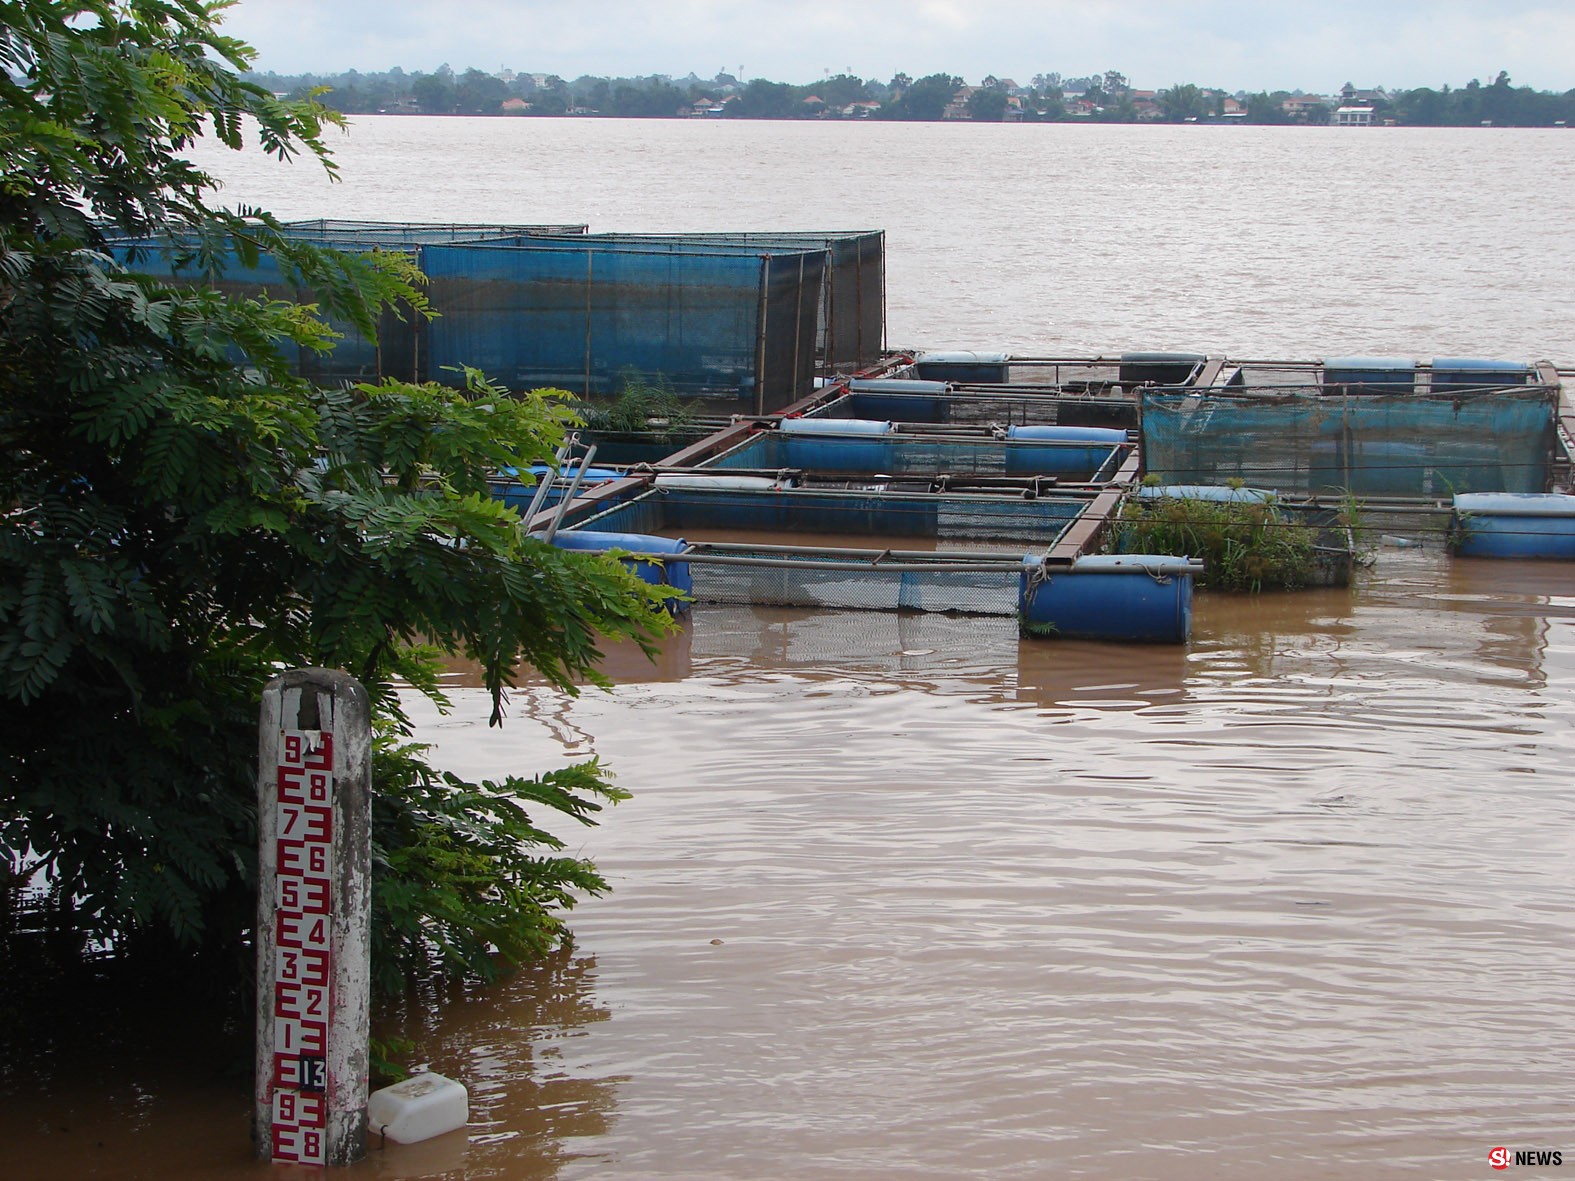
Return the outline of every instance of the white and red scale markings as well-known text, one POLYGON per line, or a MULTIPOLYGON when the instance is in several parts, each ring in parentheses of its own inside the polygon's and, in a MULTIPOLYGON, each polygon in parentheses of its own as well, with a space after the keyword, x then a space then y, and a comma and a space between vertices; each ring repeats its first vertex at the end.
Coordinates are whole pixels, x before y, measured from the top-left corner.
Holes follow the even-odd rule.
POLYGON ((278 768, 277 786, 274 1001, 273 1006, 274 1051, 271 1081, 271 1156, 277 1161, 323 1165, 326 1153, 328 1028, 331 1002, 332 956, 331 944, 333 804, 333 734, 286 732, 278 768))

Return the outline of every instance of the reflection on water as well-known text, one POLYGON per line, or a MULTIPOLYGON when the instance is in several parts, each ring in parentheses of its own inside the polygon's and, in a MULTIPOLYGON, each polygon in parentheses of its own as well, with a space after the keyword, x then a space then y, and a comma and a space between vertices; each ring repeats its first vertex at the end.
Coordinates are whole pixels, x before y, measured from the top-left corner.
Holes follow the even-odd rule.
MULTIPOLYGON (((411 703, 423 737, 462 775, 530 774, 598 753, 635 794, 593 830, 563 833, 616 887, 574 914, 577 948, 492 990, 425 996, 404 1015, 425 1061, 472 1087, 474 1126, 431 1145, 381 1151, 348 1175, 542 1178, 1347 1178, 1397 1166, 1429 1178, 1480 1177, 1496 1144, 1570 1151, 1568 985, 1574 970, 1575 567, 1447 560, 1434 549, 1387 549, 1351 591, 1199 598, 1192 644, 1162 649, 1019 640, 1011 620, 701 607, 652 665, 628 649, 608 655, 617 690, 571 696, 529 681, 511 693, 508 724, 493 731, 472 673, 455 670, 451 716, 411 703)), ((399 118, 361 120, 340 149, 346 183, 263 164, 260 154, 200 159, 234 182, 224 196, 293 217, 592 222, 597 230, 886 228, 895 343, 1083 352, 1182 347, 1249 356, 1347 354, 1543 356, 1568 334, 1575 136, 1539 131, 1010 127, 399 118), (805 184, 829 160, 921 161, 892 183, 805 184), (499 175, 552 176, 527 209, 499 175), (1510 200, 1482 178, 1532 177, 1510 200)), ((249 1080, 224 1074, 203 1047, 164 1041, 145 1057, 69 1047, 76 1069, 3 1075, 4 1174, 31 1177, 301 1177, 248 1161, 249 1080)))
MULTIPOLYGON (((1563 1014, 1563 978, 1575 965, 1567 886, 1575 805, 1567 789, 1575 712, 1569 567, 1455 563, 1433 550, 1387 552, 1353 589, 1281 596, 1201 596, 1191 645, 1156 648, 1020 640, 1008 620, 701 607, 685 636, 691 675, 571 699, 526 686, 512 732, 462 724, 443 736, 443 755, 480 774, 599 752, 637 793, 583 843, 617 887, 576 914, 580 948, 595 957, 594 1005, 607 1015, 559 1045, 556 1075, 615 1083, 602 1129, 567 1129, 554 1176, 953 1177, 1346 1176, 1381 1158, 1435 1177, 1480 1176, 1483 1153, 1500 1142, 1557 1143, 1564 1129, 1559 1060, 1575 1048, 1563 1014)), ((510 1178, 539 1175, 512 1142, 472 1143, 470 1166, 510 1178)))
POLYGON ((576 1155, 570 1146, 607 1134, 621 1078, 609 1074, 589 1075, 566 1066, 565 1047, 611 1015, 595 998, 596 966, 594 957, 578 953, 569 946, 490 989, 443 988, 422 990, 399 1012, 385 1013, 386 1027, 418 1040, 424 1059, 418 1065, 464 1081, 471 1099, 468 1128, 419 1146, 379 1145, 369 1161, 378 1177, 425 1177, 458 1170, 468 1177, 496 1176, 553 1177, 576 1155), (506 1162, 507 1173, 496 1171, 500 1162, 506 1162))
MULTIPOLYGON (((1491 1146, 1566 1144, 1567 982, 1575 968, 1569 769, 1575 750, 1575 610, 1569 566, 1453 562, 1434 550, 1386 551, 1352 589, 1277 596, 1199 596, 1192 644, 1153 648, 1019 639, 1010 620, 701 606, 653 665, 616 653, 622 685, 572 696, 533 682, 512 691, 508 724, 489 731, 483 690, 456 668, 450 717, 410 704, 441 762, 466 775, 532 773, 597 753, 635 794, 594 829, 563 834, 603 869, 615 891, 575 911, 576 946, 493 989, 420 992, 385 1021, 417 1039, 419 1059, 472 1088, 472 1126, 428 1145, 380 1150, 351 1175, 509 1178, 1228 1177, 1363 1176, 1377 1159, 1431 1177, 1478 1177, 1491 1146)), ((0 1107, 0 1131, 28 1176, 278 1176, 245 1160, 246 1082, 145 1071, 113 1058, 95 1080, 55 1080, 0 1107)))

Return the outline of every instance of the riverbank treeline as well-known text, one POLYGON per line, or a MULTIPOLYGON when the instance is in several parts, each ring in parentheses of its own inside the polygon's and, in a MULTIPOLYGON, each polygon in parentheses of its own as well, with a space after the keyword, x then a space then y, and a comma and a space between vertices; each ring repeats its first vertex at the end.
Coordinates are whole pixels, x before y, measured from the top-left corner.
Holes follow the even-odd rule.
POLYGON ((321 102, 346 114, 486 115, 540 117, 959 120, 969 121, 1240 122, 1259 124, 1325 124, 1340 106, 1368 108, 1374 124, 1425 126, 1555 126, 1575 119, 1575 90, 1557 93, 1515 86, 1503 70, 1490 84, 1474 79, 1459 87, 1360 90, 1348 83, 1329 96, 1284 90, 1247 92, 1183 83, 1156 90, 1137 89, 1118 70, 1084 77, 1038 74, 1026 84, 989 75, 973 86, 959 76, 941 73, 915 78, 900 73, 886 82, 841 73, 803 85, 756 78, 746 82, 724 71, 710 78, 668 76, 563 78, 549 74, 503 71, 494 75, 471 67, 458 73, 445 64, 434 71, 287 75, 254 72, 249 78, 279 94, 300 97, 322 87, 321 102))

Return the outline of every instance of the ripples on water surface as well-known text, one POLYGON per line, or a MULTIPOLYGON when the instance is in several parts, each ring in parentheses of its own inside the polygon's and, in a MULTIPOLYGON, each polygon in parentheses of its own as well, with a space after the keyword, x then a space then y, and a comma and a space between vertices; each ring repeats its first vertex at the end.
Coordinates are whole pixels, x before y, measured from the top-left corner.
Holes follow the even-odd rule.
POLYGON ((894 345, 1113 354, 1126 349, 1186 349, 1262 358, 1377 354, 1572 359, 1575 135, 1567 130, 1178 127, 408 118, 366 117, 332 143, 346 179, 333 186, 307 166, 282 170, 260 156, 204 155, 229 183, 227 199, 262 203, 283 216, 462 222, 589 223, 592 231, 886 230, 890 342, 894 345))
MULTIPOLYGON (((1451 562, 1429 549, 1386 550, 1354 591, 1200 600, 1193 643, 1172 649, 1019 640, 1010 621, 704 607, 655 668, 620 658, 618 690, 572 698, 525 686, 503 731, 487 732, 477 691, 458 687, 453 717, 421 716, 421 732, 456 770, 481 776, 540 770, 597 753, 636 795, 577 841, 616 886, 575 913, 576 949, 495 989, 432 1008, 420 1056, 472 1087, 472 1134, 378 1154, 351 1175, 551 1178, 1350 1177, 1399 1165, 1425 1177, 1485 1176, 1491 1146, 1575 1149, 1569 1106, 1572 851, 1575 594, 1569 566, 1451 562)), ((1573 358, 1570 222, 1575 133, 709 125, 365 119, 338 147, 346 183, 224 159, 230 197, 295 217, 591 223, 598 230, 886 228, 893 342, 1079 351, 1182 347, 1260 356, 1363 352, 1573 358)), ((135 1071, 75 1085, 59 1079, 5 1109, 30 1175, 212 1175, 275 1176, 243 1164, 246 1085, 204 1093, 135 1071), (102 1151, 53 1132, 70 1120, 111 1138, 102 1151)))
POLYGON ((477 703, 429 729, 447 760, 473 774, 600 754, 638 794, 584 841, 617 890, 577 912, 576 980, 585 1004, 569 1021, 527 1016, 527 1038, 491 1010, 449 1010, 429 1048, 437 1064, 478 1082, 478 1117, 499 1139, 470 1146, 470 1167, 516 1177, 510 1162, 553 1148, 560 1177, 1349 1176, 1399 1162, 1430 1176, 1479 1176, 1495 1144, 1559 1144, 1567 1134, 1567 981, 1575 963, 1569 906, 1575 596, 1565 566, 1455 563, 1423 550, 1386 551, 1357 591, 1254 599, 1204 597, 1188 650, 1019 641, 1010 622, 705 607, 652 679, 572 700, 536 687, 517 693, 512 724, 488 735, 477 703), (557 1091, 550 1136, 521 1133, 532 1098, 557 1091))

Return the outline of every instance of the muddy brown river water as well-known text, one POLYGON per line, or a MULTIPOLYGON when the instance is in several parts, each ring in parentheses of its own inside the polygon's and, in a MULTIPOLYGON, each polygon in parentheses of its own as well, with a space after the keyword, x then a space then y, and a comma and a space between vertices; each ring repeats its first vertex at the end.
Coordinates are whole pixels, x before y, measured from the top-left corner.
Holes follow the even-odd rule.
MULTIPOLYGON (((1481 1176, 1493 1146, 1570 1147, 1568 981, 1575 970, 1571 764, 1575 715, 1575 588, 1567 565, 1452 561, 1433 549, 1384 547, 1353 589, 1255 598, 1201 596, 1190 646, 1155 648, 1020 640, 1009 620, 703 606, 655 665, 615 653, 618 689, 571 698, 537 685, 516 689, 505 728, 488 731, 477 691, 456 674, 454 715, 423 715, 421 729, 455 770, 487 775, 601 755, 636 795, 576 842, 613 880, 614 892, 575 911, 576 946, 499 987, 417 1000, 405 1025, 423 1062, 471 1087, 470 1129, 425 1145, 375 1151, 353 1176, 543 1178, 1347 1177, 1397 1166, 1427 1177, 1481 1176)), ((112 1060, 96 1078, 47 1077, 36 1094, 10 1097, 0 1119, 10 1176, 274 1176, 245 1158, 246 1080, 112 1060)))
MULTIPOLYGON (((479 691, 456 674, 452 716, 420 709, 420 733, 466 774, 529 773, 599 754, 635 794, 594 830, 566 833, 615 887, 574 912, 575 947, 495 988, 419 996, 386 1023, 414 1038, 416 1058, 471 1088, 471 1126, 427 1145, 375 1150, 350 1178, 496 1178, 502 1181, 907 1179, 1488 1177, 1491 1148, 1560 1150, 1575 1168, 1570 986, 1575 970, 1575 566, 1452 561, 1436 549, 1385 545, 1351 590, 1200 599, 1189 646, 1144 647, 1019 640, 1013 620, 704 606, 654 665, 615 653, 616 691, 571 697, 523 685, 502 731, 488 731, 479 691)), ((293 217, 591 223, 594 230, 886 229, 893 344, 1084 353, 1181 348, 1263 357, 1374 354, 1575 358, 1571 225, 1575 137, 1567 132, 831 125, 369 118, 336 143, 344 184, 248 158, 217 160, 229 197, 293 217)), ((167 1014, 153 1044, 138 1030, 0 1071, 0 1178, 263 1178, 305 1176, 249 1161, 249 1077, 179 1014, 167 1014)))

